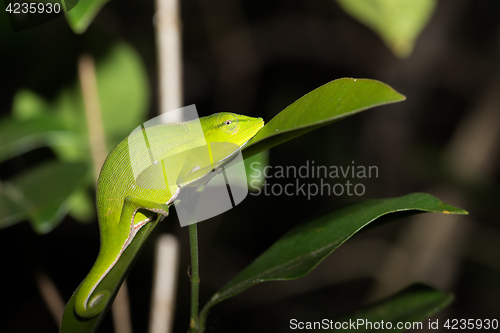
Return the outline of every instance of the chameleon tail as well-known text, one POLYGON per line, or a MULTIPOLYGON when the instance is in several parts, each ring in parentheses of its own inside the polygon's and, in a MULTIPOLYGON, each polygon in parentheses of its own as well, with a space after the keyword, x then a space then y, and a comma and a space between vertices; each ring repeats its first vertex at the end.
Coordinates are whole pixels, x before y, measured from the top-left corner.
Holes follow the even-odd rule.
POLYGON ((77 315, 83 318, 93 318, 102 312, 106 307, 110 299, 111 292, 107 290, 99 290, 95 292, 98 286, 114 265, 118 260, 121 255, 122 251, 118 253, 106 253, 106 248, 103 248, 100 252, 96 261, 90 272, 78 288, 76 292, 75 307, 75 311, 77 315), (111 264, 109 258, 113 258, 111 264))
POLYGON ((98 286, 115 265, 140 228, 151 220, 156 214, 148 211, 147 215, 136 212, 137 206, 128 203, 127 199, 121 215, 121 221, 116 228, 112 229, 108 228, 101 228, 101 233, 106 241, 101 241, 101 249, 97 258, 90 272, 76 291, 75 307, 75 311, 77 315, 83 318, 93 318, 102 312, 107 306, 110 300, 112 290, 106 290, 98 286), (139 221, 135 226, 130 224, 133 221, 135 216, 139 221))
POLYGON ((94 317, 101 313, 105 309, 110 297, 110 293, 108 290, 104 290, 97 293, 87 300, 87 295, 82 295, 86 298, 83 302, 79 299, 78 294, 75 304, 75 310, 78 315, 83 318, 89 319, 94 317), (84 304, 87 303, 87 306, 84 304))
POLYGON ((75 311, 77 315, 83 318, 93 318, 102 312, 107 306, 110 300, 112 290, 107 290, 99 287, 102 281, 117 262, 135 234, 135 232, 131 232, 130 225, 130 220, 132 215, 132 211, 131 207, 126 207, 130 209, 124 209, 125 214, 124 219, 128 223, 120 223, 118 229, 101 229, 101 234, 106 239, 113 239, 113 243, 101 241, 101 248, 97 258, 91 270, 85 279, 80 285, 76 292, 75 305, 75 311), (115 236, 113 238, 109 237, 111 233, 115 236))

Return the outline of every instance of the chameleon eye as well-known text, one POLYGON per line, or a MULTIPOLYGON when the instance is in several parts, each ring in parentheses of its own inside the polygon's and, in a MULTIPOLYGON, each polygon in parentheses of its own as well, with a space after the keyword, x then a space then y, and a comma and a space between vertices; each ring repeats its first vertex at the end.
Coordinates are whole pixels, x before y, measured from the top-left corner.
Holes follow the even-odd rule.
POLYGON ((238 119, 233 115, 229 113, 221 113, 220 112, 219 117, 216 121, 216 122, 221 129, 222 130, 229 134, 234 134, 234 133, 238 128, 238 119))

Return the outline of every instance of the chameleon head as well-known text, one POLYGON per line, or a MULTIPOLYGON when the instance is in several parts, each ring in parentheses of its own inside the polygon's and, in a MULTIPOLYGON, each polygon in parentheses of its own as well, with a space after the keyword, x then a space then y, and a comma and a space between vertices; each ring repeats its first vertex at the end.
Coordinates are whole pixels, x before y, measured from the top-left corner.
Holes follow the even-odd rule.
POLYGON ((207 127, 204 123, 202 125, 206 140, 209 142, 229 142, 235 144, 240 147, 250 140, 264 125, 262 118, 257 118, 226 112, 222 112, 206 117, 208 121, 207 127))

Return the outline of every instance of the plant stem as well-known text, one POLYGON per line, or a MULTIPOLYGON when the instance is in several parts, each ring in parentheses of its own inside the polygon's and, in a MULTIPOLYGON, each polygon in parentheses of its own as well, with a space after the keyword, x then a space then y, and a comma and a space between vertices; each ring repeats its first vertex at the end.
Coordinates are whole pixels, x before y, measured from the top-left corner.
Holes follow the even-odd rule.
POLYGON ((94 177, 96 182, 101 168, 107 155, 106 148, 106 141, 104 129, 102 121, 102 116, 100 103, 97 86, 97 82, 95 64, 93 59, 90 55, 86 54, 80 57, 78 62, 79 76, 81 88, 85 110, 87 130, 88 130, 89 145, 92 157, 94 170, 94 177))
POLYGON ((154 276, 154 281, 152 295, 150 323, 149 333, 168 333, 172 332, 173 328, 175 305, 175 300, 178 266, 179 244, 177 238, 170 234, 163 234, 157 240, 154 276))
POLYGON ((127 281, 125 280, 121 286, 116 296, 115 301, 112 306, 111 310, 115 332, 126 333, 132 333, 132 326, 130 314, 130 303, 128 293, 127 281))
POLYGON ((159 86, 159 108, 160 114, 168 114, 167 120, 175 122, 183 120, 175 118, 180 114, 169 112, 182 107, 183 101, 182 70, 182 45, 181 28, 180 5, 180 0, 156 0, 156 9, 155 20, 157 33, 156 34, 158 58, 159 86))
POLYGON ((199 285, 200 281, 199 274, 198 247, 197 224, 195 223, 189 225, 190 242, 191 258, 191 311, 190 328, 192 333, 197 333, 199 329, 198 311, 199 303, 199 285))

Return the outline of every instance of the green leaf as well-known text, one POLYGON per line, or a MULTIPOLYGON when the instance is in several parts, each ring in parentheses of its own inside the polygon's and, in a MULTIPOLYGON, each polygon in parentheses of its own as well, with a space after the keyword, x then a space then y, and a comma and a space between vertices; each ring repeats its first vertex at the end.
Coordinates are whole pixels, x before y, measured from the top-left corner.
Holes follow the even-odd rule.
POLYGON ((330 82, 305 95, 283 110, 265 125, 249 142, 243 149, 244 157, 247 158, 265 150, 316 129, 370 108, 386 104, 402 101, 406 98, 384 83, 375 80, 365 79, 342 78, 330 82))
POLYGON ((61 325, 60 333, 86 333, 95 332, 101 322, 104 318, 118 292, 119 288, 131 269, 143 244, 151 232, 160 220, 162 216, 158 216, 157 220, 146 224, 145 226, 141 228, 113 268, 108 273, 97 287, 94 292, 100 292, 107 289, 110 293, 110 300, 105 310, 95 317, 89 320, 78 317, 74 310, 75 296, 79 288, 75 292, 66 306, 61 325))
POLYGON ((339 4, 346 12, 377 33, 384 41, 396 56, 403 58, 409 56, 413 50, 416 39, 427 23, 432 15, 436 6, 436 0, 337 0, 339 4))
MULTIPOLYGON (((102 121, 106 138, 108 152, 146 119, 149 101, 149 86, 145 67, 138 53, 129 45, 125 43, 117 43, 109 49, 105 55, 96 61, 96 77, 102 121)), ((58 96, 53 106, 53 110, 58 116, 67 129, 87 135, 85 111, 80 85, 76 83, 73 87, 62 90, 58 96)), ((58 153, 64 157, 71 157, 72 150, 58 147, 58 153)), ((87 154, 86 158, 90 159, 91 155, 87 154)))
POLYGON ((19 121, 9 117, 3 119, 0 123, 0 162, 25 153, 33 149, 44 146, 59 147, 66 147, 71 150, 76 151, 85 150, 86 145, 85 142, 86 138, 75 132, 68 130, 62 122, 55 117, 45 116, 37 117, 19 121))
MULTIPOLYGON (((53 103, 48 102, 38 95, 28 90, 20 90, 14 98, 13 111, 13 118, 4 118, 0 123, 0 162, 42 146, 50 146, 63 161, 86 161, 91 163, 88 148, 87 128, 82 95, 78 83, 72 87, 63 89, 53 103)), ((102 114, 102 119, 109 151, 125 137, 136 127, 144 121, 148 109, 149 87, 145 68, 140 57, 134 49, 125 43, 116 43, 96 65, 96 76, 102 114)))
POLYGON ((367 225, 389 213, 403 212, 407 215, 422 212, 431 212, 451 214, 467 214, 467 212, 444 203, 429 194, 421 193, 416 193, 400 197, 388 199, 370 200, 342 208, 329 214, 295 228, 287 233, 212 297, 201 312, 201 318, 205 319, 210 308, 220 302, 236 295, 256 284, 267 281, 296 279, 308 273, 343 243, 367 225))
POLYGON ((26 120, 36 118, 47 114, 50 109, 50 106, 42 97, 35 93, 28 90, 23 89, 18 91, 14 97, 12 113, 13 117, 18 120, 26 120))
POLYGON ((85 112, 82 95, 80 87, 75 80, 75 83, 62 89, 59 93, 54 102, 52 107, 53 111, 67 128, 67 129, 86 135, 87 131, 85 112))
MULTIPOLYGON (((354 314, 349 316, 345 316, 335 319, 334 322, 356 322, 359 320, 364 320, 354 329, 334 329, 329 332, 341 332, 354 331, 358 333, 380 332, 380 329, 375 329, 366 324, 367 322, 376 323, 380 323, 384 321, 385 328, 390 322, 393 329, 385 329, 381 331, 394 332, 402 332, 408 330, 403 327, 402 329, 397 329, 398 323, 409 324, 415 324, 447 307, 454 299, 453 295, 444 293, 428 286, 420 284, 416 284, 394 295, 387 299, 365 308, 358 311, 354 314)), ((420 327, 414 326, 415 330, 427 328, 427 323, 419 323, 420 327)))
POLYGON ((97 62, 96 67, 96 76, 99 96, 100 100, 103 124, 108 144, 110 150, 128 135, 138 126, 144 121, 147 114, 149 97, 149 88, 146 70, 140 57, 136 51, 130 46, 124 43, 117 43, 112 47, 104 58, 97 62))
POLYGON ((7 195, 4 193, 6 189, 10 185, 3 183, 0 188, 0 229, 2 229, 23 221, 27 218, 27 213, 15 202, 7 195))
POLYGON ((86 31, 86 30, 100 10, 109 0, 80 0, 77 5, 70 10, 66 13, 66 17, 69 24, 73 31, 78 34, 81 34, 86 31))
POLYGON ((69 215, 80 222, 89 222, 95 220, 96 215, 95 202, 88 194, 84 188, 73 193, 69 199, 69 215))
POLYGON ((244 160, 246 173, 246 177, 248 188, 250 192, 256 191, 262 187, 265 181, 265 176, 264 174, 265 168, 269 163, 269 151, 263 151, 244 160))
POLYGON ((87 171, 87 165, 80 163, 65 163, 54 161, 35 167, 7 182, 2 183, 0 199, 0 208, 5 206, 11 203, 9 210, 0 210, 0 227, 5 227, 21 221, 25 219, 29 219, 35 231, 41 234, 47 233, 57 226, 67 212, 68 208, 69 199, 72 193, 77 190, 83 179, 87 171))
MULTIPOLYGON (((147 114, 149 101, 149 86, 145 67, 138 53, 129 45, 125 43, 117 43, 109 49, 105 55, 96 61, 96 77, 102 121, 106 138, 108 152, 145 120, 147 114)), ((76 83, 73 87, 62 90, 53 106, 54 111, 69 130, 87 135, 85 111, 80 85, 76 83)), ((59 149, 59 152, 66 156, 71 154, 71 150, 65 150, 59 149)), ((90 159, 90 155, 86 156, 90 159)))
MULTIPOLYGON (((92 165, 88 144, 86 119, 80 86, 76 83, 69 87, 64 88, 53 102, 49 102, 35 93, 27 90, 19 90, 14 98, 13 109, 13 116, 0 120, 0 162, 25 153, 36 148, 47 146, 53 150, 60 160, 67 162, 84 162, 92 165)), ((96 77, 108 152, 136 127, 143 122, 147 113, 149 96, 149 87, 145 68, 140 57, 134 49, 125 43, 117 43, 111 47, 107 54, 96 62, 96 77)), ((71 196, 71 215, 81 221, 89 220, 94 211, 92 201, 82 193, 71 196)), ((2 220, 7 225, 18 222, 25 218, 23 214, 12 213, 10 208, 6 208, 4 216, 11 216, 2 220)), ((0 198, 0 204, 9 207, 7 201, 0 198)))

